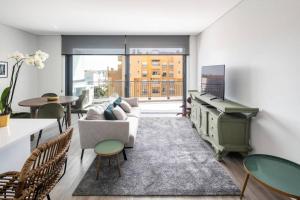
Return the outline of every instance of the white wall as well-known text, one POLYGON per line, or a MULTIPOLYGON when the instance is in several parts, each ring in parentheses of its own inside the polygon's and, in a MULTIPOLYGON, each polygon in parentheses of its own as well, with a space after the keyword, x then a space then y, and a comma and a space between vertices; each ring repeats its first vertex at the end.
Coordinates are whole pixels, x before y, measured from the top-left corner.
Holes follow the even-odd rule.
POLYGON ((300 0, 245 0, 238 6, 203 32, 198 38, 199 66, 217 64, 226 64, 226 97, 250 106, 260 107, 261 111, 253 121, 252 126, 252 137, 251 142, 254 149, 254 153, 265 153, 280 156, 294 161, 300 163, 300 119, 299 115, 300 111, 300 94, 299 90, 300 82, 300 25, 299 21, 300 17, 300 0))
POLYGON ((44 69, 39 71, 38 74, 38 94, 41 95, 45 93, 52 92, 57 93, 55 94, 63 95, 64 93, 64 70, 62 61, 61 48, 61 36, 38 36, 38 47, 43 51, 47 52, 50 56, 48 60, 44 69))
POLYGON ((187 90, 193 90, 197 89, 197 56, 197 36, 190 35, 190 44, 189 42, 190 47, 190 54, 188 58, 187 71, 187 90))
MULTIPOLYGON (((0 61, 7 61, 9 56, 16 51, 21 52, 25 54, 29 54, 35 52, 37 48, 36 36, 32 34, 13 28, 0 24, 0 61)), ((12 107, 13 111, 17 111, 28 110, 28 108, 22 108, 17 105, 18 102, 27 98, 31 98, 37 96, 37 69, 31 66, 24 64, 21 69, 19 77, 15 91, 15 94, 12 107)), ((9 71, 8 78, 0 78, 0 93, 2 93, 3 89, 9 85, 10 78, 11 74, 12 65, 14 64, 13 60, 9 60, 9 71)))

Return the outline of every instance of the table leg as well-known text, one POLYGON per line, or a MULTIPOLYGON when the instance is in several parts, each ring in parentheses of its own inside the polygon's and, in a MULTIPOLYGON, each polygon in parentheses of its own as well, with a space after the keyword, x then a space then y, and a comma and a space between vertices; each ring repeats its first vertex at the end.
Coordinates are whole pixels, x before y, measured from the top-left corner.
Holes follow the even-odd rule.
POLYGON ((120 178, 121 176, 121 171, 119 161, 119 155, 117 154, 116 156, 118 169, 119 175, 120 178))
POLYGON ((124 147, 122 152, 123 154, 124 160, 127 160, 126 151, 125 153, 125 149, 124 147))
POLYGON ((31 118, 36 118, 37 116, 37 107, 30 107, 31 118))
MULTIPOLYGON (((31 118, 37 118, 37 112, 38 108, 36 107, 30 107, 30 110, 31 118)), ((32 134, 30 138, 31 141, 35 140, 34 139, 34 134, 32 134)))
POLYGON ((66 118, 68 126, 70 127, 71 125, 71 103, 70 103, 68 104, 67 105, 67 120, 66 118))
POLYGON ((240 199, 242 199, 244 195, 245 190, 249 179, 250 174, 248 173, 247 173, 243 186, 240 197, 240 199))
POLYGON ((96 169, 97 167, 96 172, 97 172, 96 176, 96 180, 98 180, 99 176, 100 166, 100 161, 101 157, 99 156, 97 156, 96 160, 97 158, 96 163, 96 169))

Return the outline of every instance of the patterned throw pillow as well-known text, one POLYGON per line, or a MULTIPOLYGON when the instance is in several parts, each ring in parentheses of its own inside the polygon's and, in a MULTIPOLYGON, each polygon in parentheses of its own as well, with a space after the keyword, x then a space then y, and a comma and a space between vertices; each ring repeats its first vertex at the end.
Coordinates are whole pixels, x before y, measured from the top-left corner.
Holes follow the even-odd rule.
POLYGON ((127 115, 126 114, 120 106, 115 106, 117 107, 113 108, 113 113, 117 119, 118 120, 125 120, 127 119, 127 115))
POLYGON ((121 101, 122 101, 121 97, 118 97, 113 103, 114 107, 119 106, 120 106, 121 101))
POLYGON ((132 108, 127 102, 122 100, 120 104, 120 106, 126 113, 130 113, 132 108))
POLYGON ((96 106, 92 107, 88 110, 86 118, 86 120, 105 120, 104 111, 105 110, 101 107, 99 106, 96 106))
POLYGON ((110 104, 104 112, 105 119, 108 120, 117 120, 117 119, 114 114, 113 112, 113 108, 114 108, 112 104, 110 104))

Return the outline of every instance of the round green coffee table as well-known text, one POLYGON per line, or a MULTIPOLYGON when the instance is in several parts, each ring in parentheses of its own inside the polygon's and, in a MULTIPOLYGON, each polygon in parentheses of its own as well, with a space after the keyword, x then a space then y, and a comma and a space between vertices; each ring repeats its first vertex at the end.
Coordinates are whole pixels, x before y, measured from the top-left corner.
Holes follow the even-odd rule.
POLYGON ((300 165, 292 162, 285 159, 273 156, 260 154, 253 155, 247 156, 244 160, 244 166, 247 172, 246 178, 242 189, 241 198, 242 198, 247 185, 248 180, 250 175, 258 182, 270 189, 286 196, 295 198, 300 200, 300 165))
MULTIPOLYGON (((98 143, 96 145, 94 150, 97 155, 97 165, 96 163, 97 170, 97 174, 96 179, 98 180, 100 168, 100 161, 101 157, 109 157, 109 159, 115 157, 117 161, 117 165, 119 174, 120 177, 121 175, 121 173, 119 161, 119 153, 123 151, 123 155, 125 153, 124 150, 124 145, 121 141, 117 140, 109 139, 110 140, 105 140, 98 143)), ((110 160, 109 161, 110 163, 110 160)))

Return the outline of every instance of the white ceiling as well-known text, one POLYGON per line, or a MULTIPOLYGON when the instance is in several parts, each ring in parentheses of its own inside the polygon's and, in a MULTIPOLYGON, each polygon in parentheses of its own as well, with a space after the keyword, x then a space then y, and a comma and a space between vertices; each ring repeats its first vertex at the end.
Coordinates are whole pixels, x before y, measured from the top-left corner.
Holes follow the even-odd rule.
POLYGON ((196 34, 200 32, 227 12, 242 0, 0 0, 0 5, 1 9, 0 16, 0 23, 12 26, 32 33, 44 35, 53 34, 125 34, 129 35, 142 34, 196 34))

